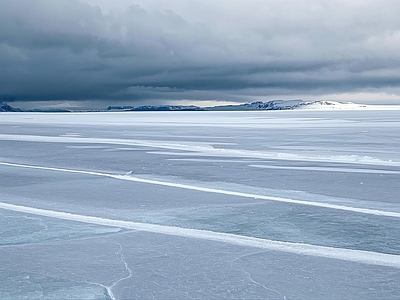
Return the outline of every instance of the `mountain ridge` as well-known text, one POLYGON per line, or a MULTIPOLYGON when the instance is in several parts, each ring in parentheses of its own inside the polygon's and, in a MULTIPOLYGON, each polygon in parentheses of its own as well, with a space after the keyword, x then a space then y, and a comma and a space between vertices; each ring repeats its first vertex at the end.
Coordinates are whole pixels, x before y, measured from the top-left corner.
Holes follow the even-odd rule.
MULTIPOLYGON (((378 106, 361 104, 357 104, 350 102, 344 102, 319 100, 315 101, 291 100, 271 100, 265 102, 261 101, 257 101, 243 104, 202 107, 191 105, 187 106, 183 105, 155 105, 133 106, 109 106, 105 109, 101 110, 79 110, 79 112, 91 112, 95 111, 100 112, 138 111, 249 111, 272 110, 293 110, 302 109, 323 110, 338 109, 342 110, 351 109, 362 109, 378 107, 384 107, 382 106, 378 106)), ((15 108, 5 103, 0 102, 0 112, 73 112, 73 110, 62 109, 58 108, 25 109, 15 108)))

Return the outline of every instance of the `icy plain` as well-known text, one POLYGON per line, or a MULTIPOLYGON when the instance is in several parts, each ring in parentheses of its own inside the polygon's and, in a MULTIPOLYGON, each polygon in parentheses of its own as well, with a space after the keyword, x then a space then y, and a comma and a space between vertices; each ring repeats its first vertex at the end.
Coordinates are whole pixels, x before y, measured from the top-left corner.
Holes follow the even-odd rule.
POLYGON ((0 299, 400 299, 400 110, 302 111, 215 112, 193 112, 47 113, 0 113, 0 299))

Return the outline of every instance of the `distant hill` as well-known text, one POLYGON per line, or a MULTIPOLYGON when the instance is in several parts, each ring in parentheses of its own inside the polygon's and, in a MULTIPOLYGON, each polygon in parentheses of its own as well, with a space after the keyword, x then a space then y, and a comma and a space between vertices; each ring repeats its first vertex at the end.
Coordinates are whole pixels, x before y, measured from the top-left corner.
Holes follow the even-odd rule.
POLYGON ((0 112, 21 112, 24 110, 17 108, 15 108, 5 103, 0 102, 0 112))
POLYGON ((367 106, 351 103, 345 103, 330 101, 309 101, 309 102, 301 100, 273 100, 265 102, 260 101, 249 103, 234 105, 229 105, 209 107, 202 108, 195 106, 173 106, 169 105, 151 106, 140 106, 136 107, 132 106, 109 106, 106 111, 201 111, 244 111, 267 110, 283 110, 306 109, 354 109, 366 107, 367 106))
POLYGON ((22 109, 13 107, 9 105, 6 103, 0 103, 0 112, 71 112, 70 110, 58 108, 38 108, 27 110, 22 109))
POLYGON ((24 110, 27 112, 71 112, 71 110, 64 109, 60 108, 37 108, 29 110, 24 110))
POLYGON ((300 104, 305 103, 301 100, 270 100, 272 101, 264 102, 260 101, 249 103, 234 105, 228 105, 211 107, 207 107, 206 110, 215 111, 236 111, 259 110, 286 110, 293 109, 297 108, 300 104))
MULTIPOLYGON (((121 111, 247 111, 270 110, 287 110, 308 109, 317 110, 315 109, 326 110, 337 109, 341 110, 364 109, 374 109, 383 106, 356 104, 349 102, 345 103, 333 101, 314 101, 292 100, 272 100, 265 102, 259 101, 248 103, 233 105, 228 105, 209 107, 200 107, 192 105, 191 106, 169 105, 147 106, 108 106, 106 110, 97 110, 100 111, 116 112, 121 111)), ((70 110, 58 108, 40 108, 25 110, 19 108, 15 108, 5 103, 0 102, 0 112, 71 112, 70 110)), ((79 110, 88 112, 94 110, 79 110)))
POLYGON ((350 102, 344 103, 333 101, 314 101, 292 100, 270 100, 272 101, 265 102, 259 101, 255 102, 236 105, 232 105, 211 107, 206 108, 206 110, 217 111, 227 111, 260 110, 283 110, 306 109, 348 109, 365 108, 367 105, 363 105, 355 104, 350 102))
POLYGON ((169 105, 161 105, 157 106, 140 106, 136 107, 132 106, 109 106, 106 111, 196 111, 203 110, 205 109, 195 106, 189 106, 169 105))

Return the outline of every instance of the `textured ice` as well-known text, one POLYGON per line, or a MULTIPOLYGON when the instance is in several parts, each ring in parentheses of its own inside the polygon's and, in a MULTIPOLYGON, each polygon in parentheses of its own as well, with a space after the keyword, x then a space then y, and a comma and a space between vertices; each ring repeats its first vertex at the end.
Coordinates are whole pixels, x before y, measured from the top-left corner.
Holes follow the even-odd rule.
POLYGON ((178 112, 42 114, 38 113, 0 113, 0 299, 9 299, 324 299, 398 299, 400 295, 400 111, 376 111, 178 112))

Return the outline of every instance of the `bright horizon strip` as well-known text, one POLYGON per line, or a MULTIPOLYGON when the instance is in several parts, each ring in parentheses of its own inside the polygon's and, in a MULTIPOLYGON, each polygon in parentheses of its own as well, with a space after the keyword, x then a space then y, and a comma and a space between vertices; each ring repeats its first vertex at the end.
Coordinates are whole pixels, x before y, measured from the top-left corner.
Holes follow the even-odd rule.
POLYGON ((113 174, 89 171, 72 169, 49 167, 12 163, 4 162, 0 162, 0 165, 23 168, 36 169, 61 172, 82 174, 105 177, 116 179, 143 183, 157 185, 166 186, 190 190, 194 190, 204 192, 234 196, 262 200, 288 203, 318 207, 352 212, 373 215, 388 217, 400 218, 400 212, 386 211, 374 209, 356 207, 311 201, 301 200, 281 197, 269 196, 225 190, 178 183, 169 182, 157 180, 146 179, 130 176, 132 175, 117 175, 113 174))
POLYGON ((191 229, 177 227, 127 221, 103 218, 42 209, 24 206, 16 205, 0 202, 0 209, 2 209, 64 220, 114 227, 123 228, 154 233, 213 241, 231 244, 240 246, 257 248, 303 255, 327 258, 389 267, 400 268, 400 255, 396 255, 369 251, 348 249, 314 245, 310 244, 285 242, 238 235, 205 230, 191 229))

